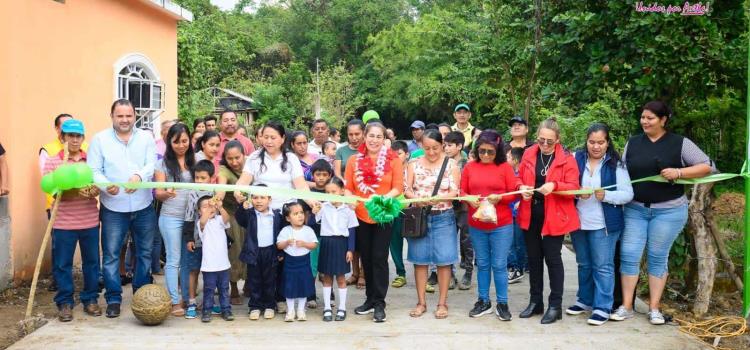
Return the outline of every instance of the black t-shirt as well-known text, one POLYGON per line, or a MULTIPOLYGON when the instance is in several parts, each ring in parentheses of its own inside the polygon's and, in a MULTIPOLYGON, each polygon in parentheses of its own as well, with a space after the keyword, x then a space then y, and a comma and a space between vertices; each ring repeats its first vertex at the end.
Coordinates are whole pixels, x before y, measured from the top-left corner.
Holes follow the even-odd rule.
POLYGON ((5 150, 2 145, 1 143, 0 146, 0 156, 1 156, 5 154, 5 150))
MULTIPOLYGON (((538 153, 540 158, 537 160, 535 170, 535 182, 534 187, 538 188, 546 183, 546 174, 550 169, 555 156, 554 153, 550 155, 543 155, 540 150, 538 153)), ((544 217, 544 196, 539 192, 534 192, 532 198, 532 218, 544 217)))

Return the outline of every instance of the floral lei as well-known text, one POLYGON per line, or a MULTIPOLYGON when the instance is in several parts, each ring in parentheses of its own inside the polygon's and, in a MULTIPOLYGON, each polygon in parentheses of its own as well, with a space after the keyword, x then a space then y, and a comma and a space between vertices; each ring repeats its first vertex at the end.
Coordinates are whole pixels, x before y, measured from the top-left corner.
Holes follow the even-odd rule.
POLYGON ((363 194, 375 193, 377 188, 379 188, 383 175, 390 170, 390 162, 394 157, 393 152, 383 145, 373 165, 373 159, 365 154, 367 153, 365 144, 361 144, 358 150, 357 159, 357 166, 354 173, 356 182, 359 189, 363 194))

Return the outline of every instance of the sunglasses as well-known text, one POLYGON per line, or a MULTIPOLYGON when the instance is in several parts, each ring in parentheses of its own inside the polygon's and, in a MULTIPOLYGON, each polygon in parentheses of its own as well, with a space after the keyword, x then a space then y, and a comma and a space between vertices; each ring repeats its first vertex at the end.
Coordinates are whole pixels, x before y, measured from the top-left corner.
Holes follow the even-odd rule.
POLYGON ((479 155, 486 155, 493 156, 497 153, 496 152, 495 150, 487 149, 479 149, 477 150, 479 155))
POLYGON ((553 139, 538 138, 537 141, 539 145, 544 145, 545 143, 549 146, 550 146, 554 145, 556 141, 553 139))

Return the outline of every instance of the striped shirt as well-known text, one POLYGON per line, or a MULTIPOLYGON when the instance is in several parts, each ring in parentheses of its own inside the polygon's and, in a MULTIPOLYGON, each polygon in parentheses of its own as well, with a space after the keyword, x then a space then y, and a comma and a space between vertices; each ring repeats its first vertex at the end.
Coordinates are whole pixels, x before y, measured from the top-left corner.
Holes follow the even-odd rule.
MULTIPOLYGON (((53 229, 70 230, 77 230, 95 227, 99 224, 99 215, 98 202, 96 198, 90 198, 78 197, 62 200, 59 204, 55 221, 53 225, 53 229)), ((46 160, 43 170, 43 174, 50 173, 63 164, 63 150, 58 155, 50 157, 46 160)), ((86 163, 86 153, 81 150, 81 158, 76 162, 86 163)), ((68 159, 67 163, 75 163, 75 160, 68 159)))

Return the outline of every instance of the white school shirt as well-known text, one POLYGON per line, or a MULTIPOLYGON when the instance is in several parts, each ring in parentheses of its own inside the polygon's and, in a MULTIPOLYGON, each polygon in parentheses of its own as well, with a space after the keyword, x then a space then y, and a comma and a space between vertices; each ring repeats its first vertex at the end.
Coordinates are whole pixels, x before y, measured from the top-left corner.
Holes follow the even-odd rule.
POLYGON ((207 221, 205 226, 201 231, 200 222, 196 220, 196 229, 202 242, 202 252, 201 271, 208 272, 214 272, 228 270, 231 266, 228 256, 227 239, 225 230, 230 227, 229 223, 224 222, 222 216, 218 214, 207 221))
MULTIPOLYGON (((287 241, 288 239, 293 238, 296 240, 301 240, 307 242, 318 242, 313 229, 308 226, 304 226, 298 230, 293 229, 290 224, 282 229, 278 237, 277 242, 287 241)), ((309 249, 290 244, 283 250, 288 254, 292 256, 303 256, 309 253, 309 249)))
POLYGON ((321 227, 320 236, 339 236, 348 237, 350 228, 358 227, 358 221, 355 213, 348 205, 342 204, 336 207, 329 202, 323 202, 320 210, 316 215, 316 221, 321 223, 321 227))
MULTIPOLYGON (((264 184, 271 188, 290 189, 294 189, 293 179, 300 177, 305 177, 298 157, 290 152, 286 152, 287 158, 286 171, 281 171, 281 164, 283 160, 282 154, 279 154, 276 159, 272 159, 266 152, 264 156, 264 168, 261 169, 260 149, 252 153, 244 165, 243 172, 248 173, 253 176, 253 185, 264 184)), ((284 203, 294 201, 294 198, 278 196, 273 196, 270 205, 271 210, 281 209, 284 203)))
POLYGON ((272 210, 268 209, 266 213, 261 213, 256 210, 257 228, 257 233, 258 247, 261 248, 267 247, 275 244, 274 239, 274 231, 273 233, 274 225, 273 221, 274 217, 274 213, 272 210))

